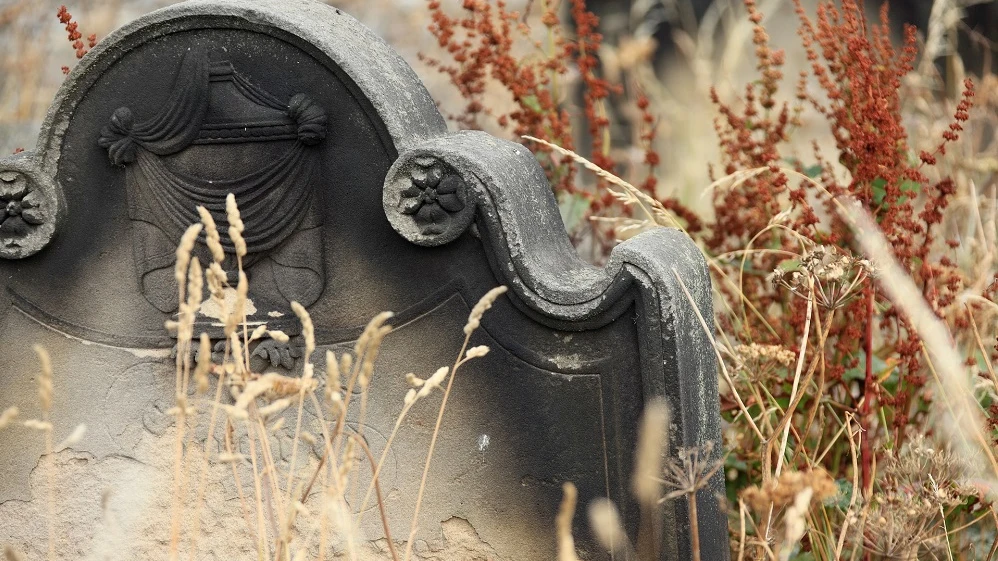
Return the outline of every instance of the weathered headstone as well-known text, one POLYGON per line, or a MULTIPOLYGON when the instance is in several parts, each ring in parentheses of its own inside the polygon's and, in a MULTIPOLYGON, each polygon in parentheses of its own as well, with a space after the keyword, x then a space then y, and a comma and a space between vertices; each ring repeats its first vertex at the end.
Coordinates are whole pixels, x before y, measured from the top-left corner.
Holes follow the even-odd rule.
MULTIPOLYGON (((277 0, 209 0, 184 3, 148 15, 105 38, 70 74, 50 109, 35 150, 0 161, 0 252, 4 286, 0 346, 0 406, 16 402, 30 418, 37 368, 30 344, 42 343, 53 356, 57 387, 53 420, 63 431, 85 422, 88 437, 59 454, 62 499, 77 506, 61 506, 59 549, 66 556, 88 552, 88 526, 101 518, 98 496, 106 485, 121 510, 116 526, 136 559, 162 547, 170 500, 149 490, 168 480, 174 340, 163 326, 177 311, 173 263, 178 238, 203 204, 223 223, 225 195, 235 192, 246 226, 252 318, 295 336, 301 331, 288 302, 305 303, 315 322, 318 351, 346 348, 376 312, 393 309, 395 329, 383 346, 367 412, 367 438, 374 449, 381 448, 401 407, 406 372, 427 373, 454 360, 470 305, 498 283, 511 288, 486 317, 471 344, 489 344, 493 352, 466 365, 451 394, 423 509, 417 554, 431 548, 443 525, 457 523, 496 559, 554 559, 554 521, 565 480, 579 486, 581 504, 605 495, 616 501, 631 532, 637 531, 637 513, 628 488, 638 420, 646 399, 663 395, 674 409, 671 450, 720 440, 715 362, 709 339, 679 285, 688 286, 704 319, 711 317, 709 279, 702 256, 683 234, 667 228, 641 234, 616 248, 605 268, 582 262, 570 244, 545 175, 527 148, 477 132, 449 132, 432 99, 402 58, 350 16, 318 2, 277 0)), ((0 538, 30 551, 44 551, 39 438, 24 427, 0 431, 0 538)), ((381 479, 395 538, 405 537, 436 411, 429 407, 412 412, 381 479)), ((724 483, 719 475, 697 496, 703 560, 727 558, 726 520, 718 501, 724 483)), ((663 559, 690 559, 690 525, 685 501, 671 501, 664 510, 663 559)), ((254 348, 256 366, 294 373, 302 361, 300 342, 254 348)), ((242 556, 226 548, 244 528, 240 519, 205 537, 202 547, 220 560, 242 556)), ((580 508, 575 525, 586 558, 603 558, 580 508)), ((216 319, 199 315, 196 331, 220 338, 216 319)), ((208 507, 238 519, 238 501, 208 507)), ((381 538, 379 524, 364 526, 370 541, 381 538)), ((194 251, 207 263, 209 253, 200 243, 194 251)))

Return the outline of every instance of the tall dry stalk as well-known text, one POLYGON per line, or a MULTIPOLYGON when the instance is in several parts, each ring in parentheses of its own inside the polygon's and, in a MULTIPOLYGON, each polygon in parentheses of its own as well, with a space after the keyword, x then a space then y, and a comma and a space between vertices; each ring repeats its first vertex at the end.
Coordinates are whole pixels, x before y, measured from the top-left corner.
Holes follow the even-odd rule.
MULTIPOLYGON (((488 347, 481 346, 468 349, 471 336, 478 328, 485 312, 493 305, 497 298, 507 291, 507 286, 499 286, 487 292, 473 308, 463 329, 465 338, 454 364, 449 370, 442 368, 437 373, 440 379, 436 381, 436 385, 442 384, 442 378, 447 378, 447 382, 428 449, 427 454, 414 508, 410 530, 403 561, 410 561, 416 534, 418 530, 419 513, 426 486, 437 439, 439 435, 447 402, 450 394, 457 371, 464 363, 471 359, 483 356, 488 352, 488 347)), ((430 387, 429 379, 425 387, 430 387)))

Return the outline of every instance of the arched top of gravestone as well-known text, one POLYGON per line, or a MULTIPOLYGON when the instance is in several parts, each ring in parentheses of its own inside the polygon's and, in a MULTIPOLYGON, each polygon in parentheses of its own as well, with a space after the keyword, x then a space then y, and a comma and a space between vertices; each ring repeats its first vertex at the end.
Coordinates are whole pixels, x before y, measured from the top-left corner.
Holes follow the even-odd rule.
POLYGON ((351 325, 387 306, 419 313, 417 303, 446 283, 446 271, 435 266, 404 290, 376 290, 351 284, 377 270, 387 278, 403 278, 416 264, 413 249, 388 227, 381 201, 382 180, 399 153, 446 133, 446 125, 425 88, 404 60, 366 27, 334 7, 308 0, 290 5, 280 0, 214 0, 188 2, 159 10, 121 28, 100 42, 72 71, 51 105, 35 150, 0 162, 0 197, 10 218, 0 230, 0 256, 11 260, 29 257, 46 247, 43 256, 18 262, 21 273, 7 286, 15 302, 40 320, 87 340, 144 347, 168 345, 160 314, 176 310, 176 285, 172 278, 173 251, 183 230, 198 219, 196 206, 206 206, 220 224, 227 252, 235 251, 225 235, 225 194, 235 192, 243 210, 249 244, 248 268, 256 267, 257 308, 275 325, 290 317, 289 301, 337 311, 329 316, 334 324, 351 325))
MULTIPOLYGON (((636 405, 649 396, 665 396, 673 406, 675 447, 694 447, 720 438, 715 363, 710 330, 711 290, 704 257, 681 231, 661 228, 637 235, 614 249, 605 267, 587 265, 572 247, 546 176, 532 153, 521 145, 477 132, 450 133, 425 88, 400 56, 364 26, 337 9, 313 0, 194 0, 157 11, 111 34, 79 62, 54 100, 33 152, 0 160, 0 196, 5 214, 0 227, 0 274, 12 304, 5 311, 75 340, 125 351, 138 358, 163 357, 175 342, 162 326, 176 311, 175 250, 186 225, 197 220, 196 206, 205 206, 226 232, 225 195, 235 193, 246 225, 247 251, 243 264, 250 279, 248 318, 296 336, 300 327, 288 303, 303 302, 314 319, 317 344, 331 346, 354 340, 370 317, 385 309, 396 311, 394 325, 463 325, 472 302, 498 283, 511 291, 482 322, 498 365, 488 372, 493 407, 509 398, 528 411, 541 410, 560 420, 578 418, 586 408, 593 427, 620 425, 602 441, 604 459, 628 457, 636 405), (500 391, 512 382, 536 384, 533 390, 503 397, 500 391), (561 398, 565 387, 587 398, 561 398)), ((718 474, 698 507, 702 527, 721 532, 725 518, 713 496, 724 487, 718 474)), ((664 540, 679 558, 689 558, 689 542, 681 504, 664 540)), ((407 332, 410 351, 436 348, 441 332, 427 328, 407 332)), ((593 487, 621 497, 627 462, 622 462, 593 487)), ((195 328, 218 340, 220 312, 202 305, 195 328)), ((275 368, 302 355, 295 341, 266 355, 275 368)), ((235 241, 223 236, 223 271, 233 282, 235 241)), ((537 459, 563 434, 553 430, 538 442, 537 459)), ((80 376, 101 377, 113 364, 90 365, 80 376)), ((704 558, 723 559, 728 547, 719 540, 704 558)), ((213 259, 204 243, 193 250, 203 264, 213 259)), ((569 431, 589 443, 598 429, 586 433, 569 431)), ((524 497, 522 511, 533 508, 534 498, 524 497)))
POLYGON ((74 68, 53 102, 38 142, 37 152, 47 154, 58 152, 60 125, 72 112, 76 101, 86 93, 93 81, 130 50, 163 36, 198 29, 238 29, 266 34, 291 43, 318 58, 326 58, 343 72, 378 114, 396 150, 402 152, 426 138, 445 134, 447 127, 429 93, 404 59, 371 30, 341 10, 318 1, 296 2, 292 10, 286 0, 191 0, 155 11, 120 28, 104 39, 74 68))
MULTIPOLYGON (((146 300, 162 313, 174 310, 169 247, 175 245, 184 224, 195 221, 195 204, 204 204, 219 218, 220 201, 190 197, 162 202, 173 191, 198 192, 199 183, 183 179, 195 175, 205 186, 218 179, 234 182, 238 173, 261 176, 256 162, 286 159, 279 149, 247 148, 234 158, 229 146, 203 146, 207 128, 231 125, 234 119, 215 107, 223 94, 219 74, 237 86, 243 82, 242 104, 258 104, 256 116, 234 120, 238 125, 266 120, 264 112, 303 96, 330 119, 322 125, 329 132, 310 150, 321 152, 314 190, 330 194, 321 211, 306 212, 307 200, 288 207, 304 215, 288 223, 262 217, 247 228, 268 234, 280 230, 277 240, 292 239, 311 227, 340 228, 337 236, 359 235, 369 238, 371 225, 385 215, 393 229, 409 241, 424 246, 441 246, 462 237, 477 220, 494 270, 543 321, 575 321, 601 316, 609 322, 623 309, 631 279, 624 266, 658 251, 659 238, 683 267, 700 267, 699 255, 680 234, 664 231, 636 238, 613 254, 607 267, 596 268, 582 261, 571 246, 544 174, 527 148, 480 133, 450 133, 427 91, 404 60, 369 29, 339 10, 317 1, 297 2, 293 10, 282 0, 194 0, 156 11, 114 32, 89 53, 70 74, 50 109, 35 151, 8 165, 6 174, 38 186, 23 217, 46 216, 41 225, 27 225, 26 243, 6 250, 5 257, 21 258, 40 250, 58 230, 62 238, 57 252, 33 275, 34 285, 52 288, 62 279, 79 277, 77 267, 103 234, 119 239, 115 197, 128 190, 128 217, 132 222, 139 288, 146 300), (364 206, 362 199, 373 190, 362 183, 384 177, 381 213, 364 206), (149 189, 152 163, 167 185, 171 188, 149 189), (202 126, 177 131, 176 122, 187 123, 194 113, 202 126), (135 145, 155 156, 135 163, 135 145), (199 94, 208 101, 194 109, 188 107, 199 94), (344 183, 363 195, 344 194, 344 183), (142 186, 118 189, 117 182, 142 186), (69 209, 73 217, 60 226, 69 209), (217 177, 219 167, 231 176, 217 177)), ((291 284, 325 287, 329 284, 321 263, 310 263, 292 248, 273 260, 298 272, 291 284)), ((321 292, 278 287, 278 299, 320 302, 321 292)), ((444 282, 431 272, 421 278, 431 284, 444 282)), ((303 174, 297 167, 283 174, 286 180, 303 174)), ((133 275, 107 271, 108 280, 133 275)), ((287 202, 286 189, 273 198, 287 202)), ((59 309, 72 310, 73 302, 63 302, 59 309)), ((255 185, 236 185, 251 192, 255 185)))

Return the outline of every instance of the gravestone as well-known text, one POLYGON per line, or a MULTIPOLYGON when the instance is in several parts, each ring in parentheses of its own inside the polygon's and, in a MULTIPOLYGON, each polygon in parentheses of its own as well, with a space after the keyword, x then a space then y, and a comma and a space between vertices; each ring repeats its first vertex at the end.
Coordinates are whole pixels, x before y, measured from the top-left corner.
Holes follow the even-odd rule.
MULTIPOLYGON (((399 55, 351 17, 320 2, 276 0, 204 0, 159 10, 111 34, 78 63, 54 100, 34 150, 0 160, 0 258, 4 285, 0 326, 0 407, 17 402, 24 418, 37 417, 34 342, 44 345, 54 358, 56 434, 85 422, 87 436, 56 455, 61 480, 58 549, 65 556, 90 553, 92 525, 119 536, 131 558, 161 558, 168 525, 175 339, 163 327, 177 312, 173 252, 200 204, 224 224, 226 193, 236 194, 246 226, 251 318, 292 335, 292 342, 254 349, 255 366, 292 374, 301 370, 301 331, 289 301, 305 304, 315 323, 317 363, 328 349, 349 349, 371 316, 392 309, 395 330, 384 342, 368 404, 366 435, 372 449, 382 448, 403 403, 406 372, 427 373, 454 361, 471 305, 500 283, 511 289, 488 313, 470 343, 490 345, 491 353, 466 365, 455 383, 439 440, 417 539, 416 556, 432 557, 440 536, 460 529, 484 559, 554 559, 554 522, 564 481, 577 484, 582 506, 598 496, 614 499, 631 534, 637 532, 637 509, 628 491, 638 422, 645 401, 663 395, 673 409, 670 450, 720 441, 715 357, 696 312, 711 320, 710 283, 704 260, 690 240, 671 228, 646 232, 618 246, 603 268, 582 262, 570 243, 547 179, 530 150, 479 132, 450 132, 425 88, 399 55), (109 514, 99 511, 103 488, 111 487, 109 514), (680 281, 692 292, 698 311, 684 297, 680 281)), ((0 539, 31 553, 45 551, 42 440, 20 425, 0 432, 0 539)), ((380 480, 394 537, 406 536, 436 409, 426 406, 411 413, 380 480)), ((703 559, 727 559, 726 518, 719 503, 724 481, 717 474, 697 498, 703 559)), ((226 488, 230 503, 206 507, 218 515, 200 546, 216 560, 251 556, 234 545, 244 533, 235 489, 226 488)), ((688 506, 681 500, 667 502, 662 523, 663 559, 691 559, 688 506)), ((603 558, 580 507, 574 524, 580 550, 587 559, 603 558)), ((196 331, 221 338, 215 319, 199 315, 196 331)), ((373 544, 384 536, 371 515, 364 536, 373 544)), ((194 253, 208 263, 210 253, 199 243, 194 253)))

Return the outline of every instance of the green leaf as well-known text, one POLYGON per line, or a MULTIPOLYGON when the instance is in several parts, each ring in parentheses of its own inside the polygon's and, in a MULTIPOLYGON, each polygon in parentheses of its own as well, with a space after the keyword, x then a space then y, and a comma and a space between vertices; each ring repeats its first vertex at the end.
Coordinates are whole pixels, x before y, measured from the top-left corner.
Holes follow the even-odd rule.
POLYGON ((780 262, 777 266, 780 269, 785 272, 790 272, 795 271, 800 269, 801 263, 799 259, 789 259, 780 262))
POLYGON ((725 467, 729 469, 734 469, 741 472, 748 470, 748 464, 744 460, 739 458, 733 454, 731 454, 726 457, 725 462, 725 467))
POLYGON ((578 194, 563 193, 559 193, 559 209, 566 228, 570 232, 575 230, 576 228, 584 219, 589 207, 588 203, 585 198, 578 194))
MULTIPOLYGON (((852 380, 865 380, 865 374, 866 354, 864 350, 859 350, 859 365, 855 368, 849 369, 844 372, 842 379, 847 381, 852 380)), ((874 354, 872 361, 872 369, 875 377, 879 378, 881 374, 885 372, 890 368, 886 361, 874 354)), ((892 378, 896 377, 896 369, 885 382, 889 383, 892 378)))
POLYGON ((821 174, 823 170, 822 166, 819 164, 814 164, 803 169, 803 174, 812 179, 818 178, 821 174))
POLYGON ((853 490, 853 486, 851 481, 844 479, 837 479, 836 484, 838 491, 835 496, 827 498, 824 502, 825 506, 834 506, 843 510, 847 509, 851 501, 853 490))
POLYGON ((886 180, 882 178, 876 178, 871 184, 873 198, 873 202, 877 205, 881 205, 885 199, 886 193, 886 180))
MULTIPOLYGON (((909 193, 916 197, 921 190, 922 186, 919 182, 908 180, 904 180, 900 185, 900 189, 902 192, 909 193)), ((903 197, 900 199, 906 200, 909 198, 903 197)))
POLYGON ((523 97, 520 100, 521 104, 529 109, 534 112, 539 114, 543 112, 543 110, 536 95, 531 94, 523 97))

